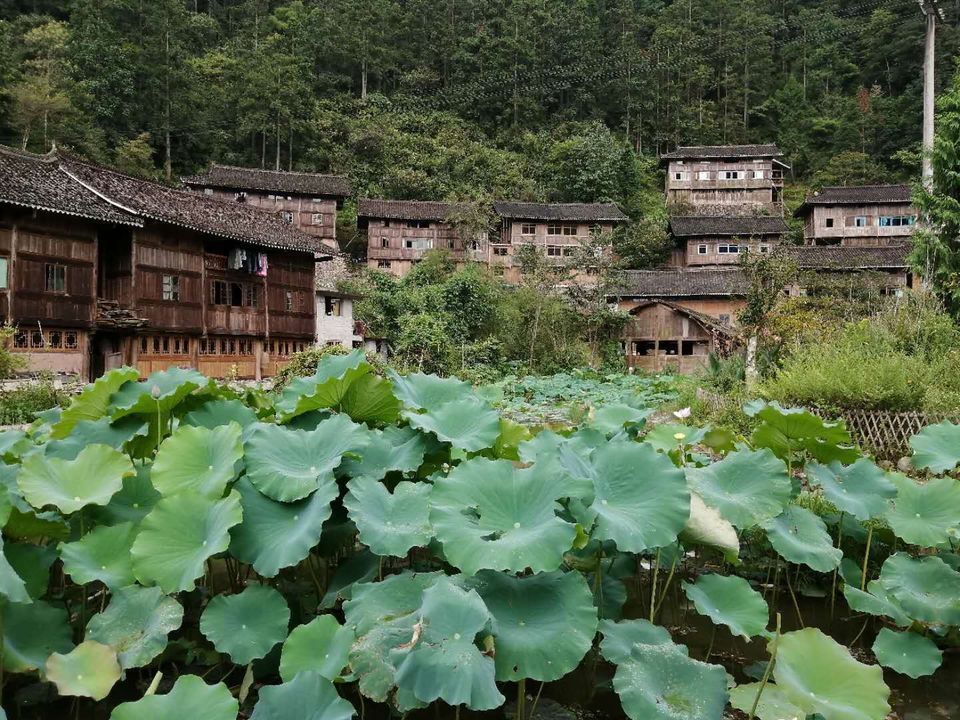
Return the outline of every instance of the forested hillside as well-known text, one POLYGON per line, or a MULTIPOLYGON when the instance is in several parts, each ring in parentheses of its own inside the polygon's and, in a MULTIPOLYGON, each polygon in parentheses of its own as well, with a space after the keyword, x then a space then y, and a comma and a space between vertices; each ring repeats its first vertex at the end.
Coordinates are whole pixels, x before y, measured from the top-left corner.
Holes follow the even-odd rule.
MULTIPOLYGON (((794 167, 796 178, 814 183, 910 179, 918 169, 924 17, 913 0, 401 0, 0 0, 0 142, 42 152, 55 143, 134 172, 173 177, 211 162, 347 173, 360 194, 439 199, 502 196, 564 200, 616 199, 632 215, 657 207, 656 153, 679 144, 777 141, 794 167)), ((938 34, 939 86, 952 74, 959 3, 943 3, 949 19, 938 34)))

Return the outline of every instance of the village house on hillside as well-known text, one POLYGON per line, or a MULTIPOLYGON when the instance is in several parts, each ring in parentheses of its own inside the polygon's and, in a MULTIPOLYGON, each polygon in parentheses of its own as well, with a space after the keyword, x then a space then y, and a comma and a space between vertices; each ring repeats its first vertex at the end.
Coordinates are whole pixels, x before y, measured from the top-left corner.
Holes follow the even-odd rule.
POLYGON ((300 172, 277 171, 212 164, 205 174, 180 178, 188 188, 219 199, 247 204, 277 213, 286 221, 306 233, 332 245, 336 244, 336 214, 352 191, 350 181, 343 176, 300 172))
POLYGON ((803 203, 795 212, 795 216, 804 220, 804 242, 809 245, 829 245, 862 246, 893 245, 908 243, 915 228, 918 213, 912 204, 910 187, 906 185, 870 185, 858 186, 824 187, 820 191, 808 196, 803 203))
POLYGON ((786 290, 790 295, 807 295, 830 294, 838 291, 845 283, 836 281, 856 276, 862 284, 883 295, 897 295, 915 286, 908 258, 912 248, 907 244, 874 246, 792 246, 783 248, 784 255, 794 261, 799 272, 799 279, 786 290))
POLYGON ((315 341, 314 260, 334 257, 335 249, 253 204, 228 202, 134 178, 65 155, 34 155, 0 147, 0 316, 17 327, 13 351, 26 355, 30 367, 92 377, 122 364, 135 365, 143 375, 173 366, 193 366, 212 376, 264 377, 274 374, 295 353, 315 341))
POLYGON ((667 263, 671 267, 688 267, 735 264, 739 262, 740 254, 746 252, 768 253, 777 248, 789 230, 782 217, 772 216, 679 216, 670 218, 669 225, 671 235, 678 243, 667 263))

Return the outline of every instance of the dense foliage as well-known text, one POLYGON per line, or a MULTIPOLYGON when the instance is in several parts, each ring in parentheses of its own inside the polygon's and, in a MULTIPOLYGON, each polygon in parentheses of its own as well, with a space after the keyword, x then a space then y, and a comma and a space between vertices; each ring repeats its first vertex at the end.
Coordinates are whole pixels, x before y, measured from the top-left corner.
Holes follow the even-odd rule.
POLYGON ((749 437, 684 423, 683 416, 647 428, 648 412, 591 414, 557 433, 507 422, 465 382, 422 374, 377 376, 357 352, 324 357, 313 376, 292 380, 280 394, 237 394, 188 369, 157 372, 142 382, 131 368, 110 371, 64 408, 45 413, 29 430, 0 433, 3 548, 0 576, 5 708, 21 718, 64 716, 71 698, 77 715, 141 720, 266 718, 347 720, 374 702, 405 713, 434 704, 481 710, 497 709, 515 691, 520 718, 529 716, 527 682, 550 683, 586 664, 599 687, 609 678, 627 716, 636 720, 720 720, 728 704, 763 720, 819 714, 826 720, 884 720, 890 692, 878 665, 861 663, 841 644, 815 627, 786 631, 780 589, 785 584, 803 626, 792 583, 818 578, 870 624, 883 625, 871 649, 878 663, 913 678, 934 673, 960 625, 960 575, 955 547, 960 515, 960 483, 951 476, 960 461, 960 426, 945 423, 925 429, 912 440, 914 467, 928 483, 885 471, 855 450, 844 427, 776 404, 749 403, 756 424, 749 437), (679 596, 723 633, 765 641, 770 655, 757 683, 741 667, 694 657, 660 622, 667 598, 679 596), (626 616, 627 586, 639 607, 626 616))

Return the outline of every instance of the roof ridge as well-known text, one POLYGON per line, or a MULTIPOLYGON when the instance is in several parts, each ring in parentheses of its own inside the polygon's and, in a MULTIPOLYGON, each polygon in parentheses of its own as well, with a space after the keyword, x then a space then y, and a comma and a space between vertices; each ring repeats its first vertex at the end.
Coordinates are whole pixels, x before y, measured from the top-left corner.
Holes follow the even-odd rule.
POLYGON ((55 147, 46 153, 41 154, 26 150, 0 144, 0 151, 11 156, 25 159, 52 163, 56 161, 58 152, 55 147))
MULTIPOLYGON (((312 171, 292 170, 278 170, 266 168, 256 168, 212 162, 209 168, 211 169, 215 167, 231 170, 238 170, 243 171, 274 174, 277 175, 305 175, 323 177, 348 177, 345 175, 334 173, 321 173, 312 171)), ((200 177, 198 176, 187 176, 190 177, 200 177)))

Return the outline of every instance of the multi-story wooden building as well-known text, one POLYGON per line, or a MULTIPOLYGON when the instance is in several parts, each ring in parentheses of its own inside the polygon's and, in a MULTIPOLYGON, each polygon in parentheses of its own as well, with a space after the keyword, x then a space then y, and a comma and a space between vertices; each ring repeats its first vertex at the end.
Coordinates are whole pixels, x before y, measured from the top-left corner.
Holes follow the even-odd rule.
POLYGON ((850 246, 842 245, 820 246, 809 245, 785 247, 781 251, 796 264, 799 278, 786 289, 789 295, 827 295, 852 292, 853 285, 850 281, 853 276, 858 276, 857 284, 863 289, 882 295, 897 295, 914 287, 914 277, 908 260, 912 247, 907 244, 873 246, 850 246))
POLYGON ((795 216, 804 220, 804 242, 809 245, 836 245, 859 246, 896 245, 907 242, 915 229, 917 212, 911 201, 911 188, 907 185, 872 185, 866 186, 826 187, 807 197, 802 205, 795 211, 795 216))
POLYGON ((737 264, 743 252, 767 253, 774 251, 780 244, 789 228, 780 216, 679 216, 670 218, 669 227, 676 244, 667 264, 672 267, 692 267, 737 264))
POLYGON ((212 376, 261 377, 271 375, 295 352, 313 344, 315 332, 314 259, 333 257, 334 250, 272 214, 245 203, 232 203, 134 178, 66 156, 37 156, 0 147, 0 316, 17 329, 13 350, 26 354, 30 368, 93 376, 121 364, 135 365, 144 374, 173 366, 193 366, 212 376))
POLYGON ((367 266, 402 278, 429 251, 439 249, 447 251, 456 264, 462 265, 468 261, 484 261, 487 241, 487 231, 477 231, 471 238, 460 221, 470 210, 469 205, 460 203, 361 199, 358 204, 358 229, 367 233, 367 266))
POLYGON ((782 215, 783 172, 790 168, 782 161, 782 154, 775 144, 758 145, 684 146, 660 156, 666 167, 665 193, 668 205, 678 214, 725 215, 769 214, 782 215))
POLYGON ((191 189, 219 199, 247 204, 277 213, 284 220, 306 233, 332 245, 336 244, 336 212, 343 204, 343 200, 351 194, 351 184, 347 178, 335 175, 255 169, 212 164, 205 174, 181 178, 182 182, 191 189))

